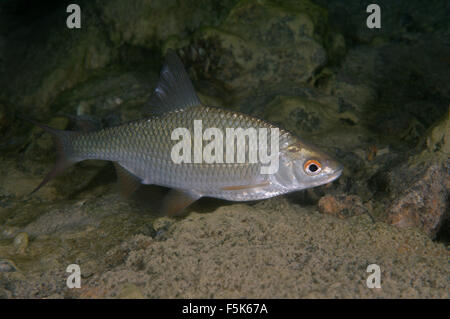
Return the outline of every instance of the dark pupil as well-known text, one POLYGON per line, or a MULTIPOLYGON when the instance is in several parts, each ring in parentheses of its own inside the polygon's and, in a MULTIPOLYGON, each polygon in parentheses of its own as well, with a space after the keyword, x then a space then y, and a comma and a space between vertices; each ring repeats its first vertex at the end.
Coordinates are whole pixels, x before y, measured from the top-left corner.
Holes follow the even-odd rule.
POLYGON ((310 164, 309 169, 311 172, 314 172, 318 170, 318 168, 316 164, 310 164))

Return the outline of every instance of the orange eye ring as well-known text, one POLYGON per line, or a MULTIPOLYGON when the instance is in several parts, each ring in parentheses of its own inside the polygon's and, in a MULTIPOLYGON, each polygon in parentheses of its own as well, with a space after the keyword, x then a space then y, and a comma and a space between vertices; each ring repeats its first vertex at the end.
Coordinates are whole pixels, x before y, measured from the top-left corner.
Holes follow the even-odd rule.
POLYGON ((318 174, 321 170, 321 165, 318 161, 314 160, 308 160, 304 165, 304 170, 307 174, 312 175, 318 174))

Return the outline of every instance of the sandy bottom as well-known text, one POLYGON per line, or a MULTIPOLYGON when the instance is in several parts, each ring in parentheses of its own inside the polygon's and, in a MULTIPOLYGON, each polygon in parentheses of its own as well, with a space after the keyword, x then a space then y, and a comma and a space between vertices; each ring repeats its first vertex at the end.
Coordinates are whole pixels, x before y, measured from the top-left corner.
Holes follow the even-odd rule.
MULTIPOLYGON (((97 199, 47 206, 23 229, 31 238, 25 252, 17 253, 11 238, 0 241, 0 257, 16 266, 16 271, 0 272, 0 294, 6 297, 93 298, 109 297, 184 298, 431 298, 449 298, 450 253, 442 244, 434 242, 415 229, 401 229, 382 223, 373 223, 367 215, 342 219, 320 214, 316 206, 302 207, 282 198, 264 201, 251 205, 243 204, 217 205, 206 212, 191 211, 188 216, 180 218, 155 217, 113 195, 97 199), (81 267, 81 289, 68 289, 66 267, 74 262, 81 267), (368 289, 366 282, 369 275, 366 268, 371 264, 379 265, 381 272, 381 288, 368 289)), ((16 211, 15 217, 20 219, 21 214, 16 211)), ((23 214, 32 208, 24 207, 23 214)))

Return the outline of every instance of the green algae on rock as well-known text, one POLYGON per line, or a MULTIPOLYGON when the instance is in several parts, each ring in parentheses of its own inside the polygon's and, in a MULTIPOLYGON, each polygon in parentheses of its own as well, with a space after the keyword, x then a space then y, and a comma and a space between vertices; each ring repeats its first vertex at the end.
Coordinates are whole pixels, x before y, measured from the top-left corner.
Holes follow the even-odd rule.
POLYGON ((251 89, 262 83, 279 82, 305 83, 326 61, 326 52, 322 45, 324 31, 326 26, 323 22, 326 16, 326 12, 309 1, 294 2, 283 4, 272 1, 240 1, 230 12, 226 19, 219 26, 202 28, 193 35, 193 44, 183 49, 194 64, 208 59, 207 77, 213 78, 224 84, 230 89, 236 90, 251 89), (198 54, 191 54, 202 50, 209 53, 204 57, 198 54))

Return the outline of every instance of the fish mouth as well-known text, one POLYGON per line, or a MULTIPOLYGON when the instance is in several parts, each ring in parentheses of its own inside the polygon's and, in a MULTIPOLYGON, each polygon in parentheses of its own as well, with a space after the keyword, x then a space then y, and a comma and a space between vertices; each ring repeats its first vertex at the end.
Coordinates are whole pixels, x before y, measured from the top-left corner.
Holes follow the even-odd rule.
POLYGON ((327 182, 328 183, 332 182, 340 177, 343 171, 343 165, 339 164, 339 165, 333 173, 329 175, 327 182))

